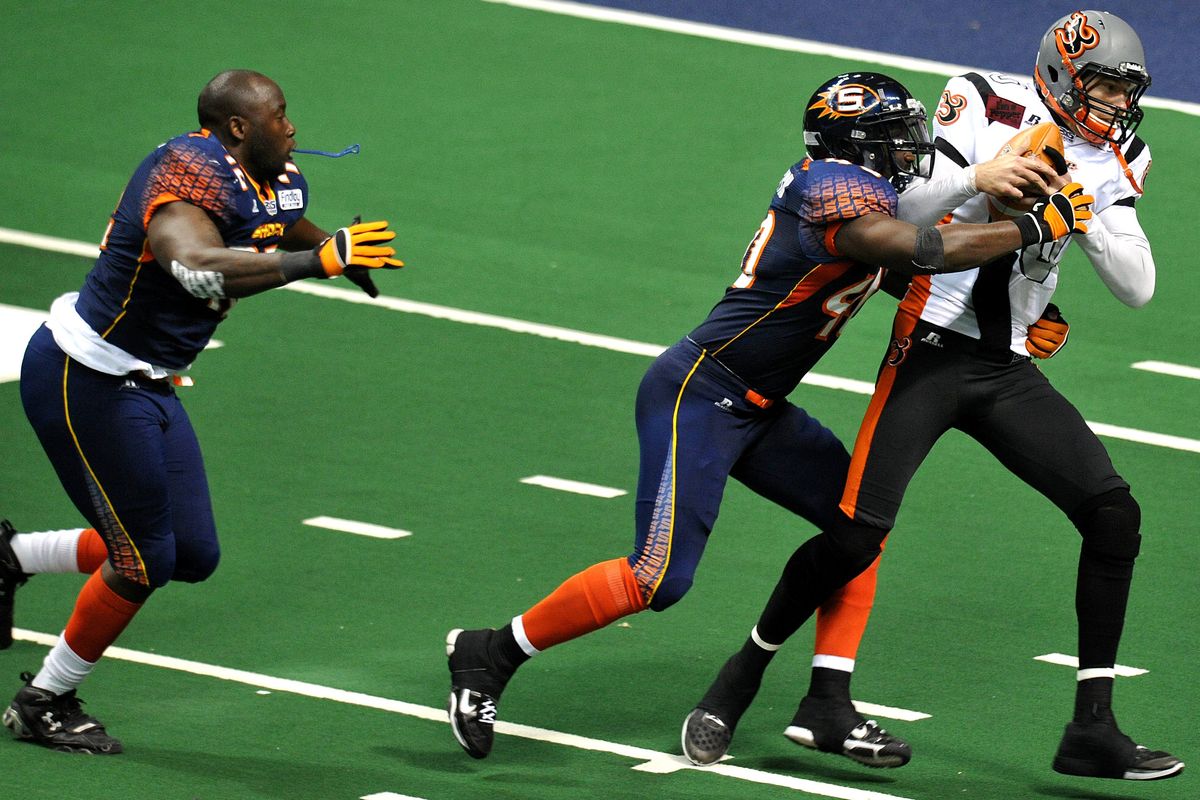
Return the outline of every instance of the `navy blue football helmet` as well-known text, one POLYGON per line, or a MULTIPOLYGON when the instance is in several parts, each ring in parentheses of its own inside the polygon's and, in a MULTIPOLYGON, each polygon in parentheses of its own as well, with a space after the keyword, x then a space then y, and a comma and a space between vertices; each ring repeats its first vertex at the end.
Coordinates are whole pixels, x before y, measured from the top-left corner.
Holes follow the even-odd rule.
POLYGON ((804 118, 804 140, 809 156, 815 159, 837 158, 866 167, 888 179, 901 192, 915 177, 929 177, 936 151, 929 134, 925 107, 899 82, 885 75, 871 72, 856 72, 838 75, 822 84, 810 99, 804 118))

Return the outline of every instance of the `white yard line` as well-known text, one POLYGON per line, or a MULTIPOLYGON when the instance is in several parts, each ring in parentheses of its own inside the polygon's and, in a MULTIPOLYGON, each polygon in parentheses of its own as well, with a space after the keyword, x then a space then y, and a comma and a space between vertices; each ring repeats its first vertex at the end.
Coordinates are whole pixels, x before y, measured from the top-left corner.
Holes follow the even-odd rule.
POLYGON ((1133 363, 1131 368, 1173 376, 1200 380, 1200 368, 1160 361, 1149 360, 1133 363))
MULTIPOLYGON (((435 722, 448 723, 446 710, 294 680, 118 647, 110 647, 105 652, 106 659, 124 661, 228 681, 271 691, 277 691, 395 713, 435 722)), ((498 721, 495 726, 496 733, 591 751, 608 753, 633 759, 640 764, 662 765, 682 761, 682 757, 649 749, 520 724, 498 721)), ((700 768, 678 762, 678 769, 698 770, 730 778, 791 789, 814 795, 842 800, 908 800, 898 796, 724 764, 700 768)), ((31 642, 49 647, 56 643, 58 636, 22 629, 13 629, 14 639, 31 642)), ((456 747, 446 737, 447 747, 456 747)))
MULTIPOLYGON (((372 298, 357 289, 344 289, 324 282, 304 281, 289 284, 283 288, 304 294, 472 325, 494 328, 624 353, 655 358, 665 350, 663 346, 488 314, 387 296, 372 298)), ((1200 440, 1089 421, 1089 425, 1098 435, 1182 451, 1200 453, 1200 440)), ((0 242, 94 258, 98 251, 93 245, 0 227, 0 242)), ((870 382, 810 373, 803 378, 803 384, 867 395, 872 394, 873 386, 870 382)))
POLYGON ((567 492, 608 499, 626 495, 628 491, 611 487, 542 475, 536 475, 520 479, 519 483, 537 486, 554 490, 567 492))
MULTIPOLYGON (((1076 656, 1072 656, 1060 653, 1052 653, 1034 657, 1034 660, 1078 669, 1078 660, 1076 656)), ((1147 674, 1148 670, 1139 668, 1120 665, 1115 665, 1114 669, 1117 676, 1128 677, 1134 677, 1147 674)))
POLYGON ((318 516, 301 521, 305 525, 380 539, 396 539, 411 536, 413 532, 370 523, 326 516, 318 516))

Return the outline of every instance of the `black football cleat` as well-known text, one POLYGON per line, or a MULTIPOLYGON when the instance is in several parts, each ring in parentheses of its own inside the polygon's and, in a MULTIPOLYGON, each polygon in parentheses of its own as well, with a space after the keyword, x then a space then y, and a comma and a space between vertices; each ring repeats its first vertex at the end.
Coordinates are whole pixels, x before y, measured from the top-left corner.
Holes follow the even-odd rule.
POLYGON ((496 663, 489 652, 489 644, 495 631, 490 629, 474 630, 453 629, 447 636, 446 649, 451 677, 451 690, 448 703, 449 720, 456 740, 471 757, 478 759, 486 758, 492 749, 498 700, 514 670, 496 663))
POLYGON ((874 768, 894 768, 903 766, 911 760, 911 748, 907 743, 884 730, 873 720, 866 720, 857 712, 849 701, 820 699, 807 695, 801 702, 791 723, 783 732, 787 738, 804 747, 843 756, 863 765, 874 768))
POLYGON ((31 686, 33 675, 27 672, 20 676, 26 683, 0 717, 0 722, 11 731, 16 738, 62 752, 105 755, 122 753, 123 749, 120 741, 108 735, 103 724, 84 712, 74 690, 59 695, 31 686))
POLYGON ((733 731, 720 716, 696 707, 685 719, 681 735, 683 752, 691 763, 701 766, 712 764, 722 759, 727 751, 731 742, 733 731))
POLYGON ((19 562, 11 545, 11 539, 18 533, 8 520, 0 520, 0 650, 10 648, 13 642, 12 634, 13 622, 14 596, 16 589, 27 581, 30 576, 21 571, 19 562))
POLYGON ((1154 751, 1136 744, 1110 720, 1088 723, 1071 722, 1067 726, 1052 765, 1056 772, 1073 776, 1131 780, 1158 780, 1178 776, 1186 766, 1181 760, 1163 751, 1154 751))
POLYGON ((754 666, 740 649, 725 662, 714 681, 696 707, 685 719, 682 732, 682 743, 685 756, 695 765, 707 765, 722 759, 727 751, 740 718, 750 706, 759 689, 767 662, 763 661, 759 666, 754 666))

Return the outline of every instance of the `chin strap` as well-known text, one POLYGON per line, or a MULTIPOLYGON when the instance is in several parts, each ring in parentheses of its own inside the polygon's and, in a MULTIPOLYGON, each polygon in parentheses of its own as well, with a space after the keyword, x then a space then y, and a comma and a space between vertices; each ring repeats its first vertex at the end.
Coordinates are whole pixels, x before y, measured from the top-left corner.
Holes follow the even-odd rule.
POLYGON ((1144 193, 1143 189, 1136 180, 1120 148, 1114 143, 1110 142, 1111 149, 1122 169, 1125 176, 1135 191, 1140 195, 1144 193))

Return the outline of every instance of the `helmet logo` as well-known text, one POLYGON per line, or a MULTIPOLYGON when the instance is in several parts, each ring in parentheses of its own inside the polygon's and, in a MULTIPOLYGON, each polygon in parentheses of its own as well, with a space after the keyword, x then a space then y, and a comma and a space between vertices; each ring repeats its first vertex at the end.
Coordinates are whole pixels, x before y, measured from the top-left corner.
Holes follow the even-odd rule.
POLYGON ((1071 59, 1075 59, 1081 56, 1086 50, 1094 48, 1099 44, 1100 36, 1096 29, 1088 24, 1086 15, 1082 12, 1078 11, 1071 14, 1063 26, 1054 30, 1061 52, 1071 59))
POLYGON ((834 87, 825 92, 820 93, 818 99, 808 110, 820 110, 818 118, 822 119, 828 117, 838 118, 857 117, 879 105, 880 98, 873 88, 860 84, 846 84, 834 87))

